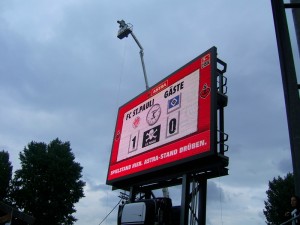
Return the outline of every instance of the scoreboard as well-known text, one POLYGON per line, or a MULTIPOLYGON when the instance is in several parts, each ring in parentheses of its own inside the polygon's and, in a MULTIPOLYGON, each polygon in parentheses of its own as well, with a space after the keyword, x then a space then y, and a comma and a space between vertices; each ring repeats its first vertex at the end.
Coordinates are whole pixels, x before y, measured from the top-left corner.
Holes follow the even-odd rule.
POLYGON ((206 156, 215 152, 213 144, 215 131, 214 127, 216 106, 215 101, 215 93, 216 48, 213 47, 138 96, 119 108, 114 137, 112 145, 112 149, 107 178, 107 183, 112 185, 116 182, 125 181, 130 178, 141 178, 141 175, 155 172, 154 177, 159 175, 159 170, 163 168, 170 168, 184 164, 206 156))
POLYGON ((121 134, 117 162, 153 149, 197 131, 198 88, 199 78, 199 72, 196 71, 191 74, 170 85, 163 91, 143 102, 127 112, 123 116, 123 125, 121 130, 121 134))

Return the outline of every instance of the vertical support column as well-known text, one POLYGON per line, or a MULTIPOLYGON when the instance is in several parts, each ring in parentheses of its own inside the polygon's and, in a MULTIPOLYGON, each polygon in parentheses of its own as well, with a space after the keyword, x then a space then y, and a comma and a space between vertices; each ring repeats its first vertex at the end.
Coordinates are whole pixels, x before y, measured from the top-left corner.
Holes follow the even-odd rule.
POLYGON ((219 59, 217 59, 217 63, 224 67, 221 69, 217 69, 217 81, 218 85, 217 90, 218 88, 217 97, 217 98, 221 98, 221 96, 224 96, 224 99, 226 96, 226 103, 218 103, 221 105, 218 105, 218 126, 217 124, 219 131, 219 138, 218 142, 219 152, 220 154, 224 155, 225 149, 225 142, 227 139, 225 136, 225 134, 224 129, 225 131, 224 124, 224 108, 227 104, 227 96, 225 95, 227 91, 227 89, 226 85, 227 81, 226 77, 224 77, 224 73, 226 72, 227 68, 227 64, 221 60, 219 59), (224 88, 224 87, 226 87, 225 91, 224 88))
POLYGON ((199 181, 199 198, 198 217, 199 221, 199 225, 205 225, 206 223, 206 210, 207 192, 207 179, 205 178, 200 180, 199 181))
POLYGON ((145 199, 150 199, 152 195, 152 191, 149 190, 145 192, 145 199))
POLYGON ((130 189, 129 201, 130 203, 135 202, 136 191, 134 186, 131 186, 130 189))
MULTIPOLYGON (((220 152, 223 156, 224 154, 224 108, 222 105, 219 109, 219 125, 220 135, 219 139, 220 143, 219 144, 220 148, 220 152)), ((223 93, 223 74, 221 73, 219 73, 219 86, 220 84, 219 91, 222 95, 223 93)))
POLYGON ((293 57, 292 50, 284 5, 283 0, 271 0, 276 34, 281 70, 282 78, 286 109, 288 126, 292 159, 295 185, 295 191, 297 195, 300 195, 300 102, 298 90, 297 80, 293 57))
POLYGON ((190 175, 188 174, 184 174, 182 178, 182 188, 181 205, 180 221, 180 225, 186 225, 188 224, 189 206, 189 202, 190 184, 190 175))
MULTIPOLYGON (((296 36, 298 48, 298 54, 299 52, 298 56, 300 56, 300 13, 299 8, 294 8, 296 9, 292 9, 294 24, 296 36)), ((300 4, 300 0, 291 0, 291 3, 300 4)))

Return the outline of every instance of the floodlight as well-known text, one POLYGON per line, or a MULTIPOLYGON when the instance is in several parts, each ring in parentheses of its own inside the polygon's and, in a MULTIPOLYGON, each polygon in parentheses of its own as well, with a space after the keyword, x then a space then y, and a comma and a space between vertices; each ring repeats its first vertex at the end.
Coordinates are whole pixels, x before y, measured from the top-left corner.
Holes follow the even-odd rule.
POLYGON ((117 37, 120 39, 123 39, 124 37, 128 37, 129 34, 131 34, 131 35, 140 49, 140 56, 143 69, 144 79, 145 79, 146 89, 150 88, 149 87, 148 82, 146 71, 146 70, 143 57, 144 53, 143 52, 143 48, 138 40, 132 31, 132 25, 128 23, 128 24, 123 20, 118 20, 117 23, 119 23, 119 29, 117 37))
POLYGON ((119 24, 119 28, 121 29, 119 29, 117 37, 120 39, 123 39, 124 37, 128 37, 128 35, 132 32, 131 27, 127 24, 126 24, 124 20, 120 20, 122 21, 117 21, 119 24))

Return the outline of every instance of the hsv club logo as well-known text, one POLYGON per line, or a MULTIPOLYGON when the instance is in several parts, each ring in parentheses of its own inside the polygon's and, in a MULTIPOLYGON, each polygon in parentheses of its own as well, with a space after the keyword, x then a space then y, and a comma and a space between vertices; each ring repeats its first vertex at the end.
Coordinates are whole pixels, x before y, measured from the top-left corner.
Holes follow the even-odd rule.
POLYGON ((168 105, 167 112, 169 113, 176 110, 180 108, 181 104, 181 94, 178 95, 168 100, 168 105))

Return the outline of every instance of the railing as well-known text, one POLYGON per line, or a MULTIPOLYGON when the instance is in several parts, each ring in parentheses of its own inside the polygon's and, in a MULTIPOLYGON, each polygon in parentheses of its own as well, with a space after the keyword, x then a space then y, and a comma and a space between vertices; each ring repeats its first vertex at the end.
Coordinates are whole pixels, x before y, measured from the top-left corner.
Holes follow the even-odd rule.
POLYGON ((284 225, 289 223, 290 222, 300 217, 300 215, 295 216, 297 217, 292 217, 292 218, 280 224, 280 225, 284 225))

